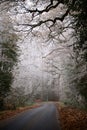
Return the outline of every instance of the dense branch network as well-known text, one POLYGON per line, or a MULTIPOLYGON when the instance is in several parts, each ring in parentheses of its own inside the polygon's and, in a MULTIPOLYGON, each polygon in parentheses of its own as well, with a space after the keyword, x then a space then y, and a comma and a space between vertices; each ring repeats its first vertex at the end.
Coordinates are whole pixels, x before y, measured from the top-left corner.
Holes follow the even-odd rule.
POLYGON ((32 15, 32 21, 34 17, 35 19, 35 16, 39 15, 40 17, 41 14, 50 12, 52 10, 57 8, 57 6, 58 8, 60 4, 67 5, 68 2, 68 6, 66 6, 66 10, 64 12, 61 16, 56 16, 56 17, 52 19, 53 18, 49 18, 45 20, 40 20, 37 22, 33 24, 34 23, 25 24, 27 23, 23 24, 19 24, 17 25, 27 26, 31 26, 29 27, 34 28, 40 26, 45 23, 51 22, 53 24, 51 26, 55 24, 58 20, 62 22, 69 13, 71 9, 72 10, 73 5, 74 7, 75 1, 76 0, 49 0, 51 1, 47 2, 47 5, 43 8, 45 9, 39 10, 41 9, 37 8, 38 3, 41 2, 42 2, 42 7, 43 5, 43 1, 39 0, 35 0, 31 3, 34 3, 36 5, 35 8, 31 9, 31 8, 26 6, 26 1, 28 0, 1 0, 0 3, 0 4, 6 2, 11 2, 9 3, 14 2, 15 3, 16 2, 17 4, 17 1, 20 7, 21 5, 21 9, 24 9, 26 13, 31 13, 32 15))
POLYGON ((32 28, 34 28, 43 24, 43 23, 52 22, 53 24, 51 26, 56 23, 57 20, 63 21, 66 16, 68 15, 69 11, 69 9, 67 9, 67 11, 61 16, 63 17, 55 17, 55 19, 52 19, 42 20, 35 24, 17 24, 20 25, 26 26, 24 25, 29 26, 32 28))
MULTIPOLYGON (((50 18, 49 18, 45 20, 39 20, 37 23, 33 24, 19 24, 17 25, 29 26, 33 29, 34 28, 40 26, 45 23, 51 22, 52 23, 51 26, 53 26, 56 22, 56 21, 60 20, 59 21, 63 22, 63 20, 64 20, 66 16, 68 16, 69 13, 72 8, 73 5, 74 7, 75 1, 76 0, 71 0, 73 1, 70 1, 68 8, 67 6, 65 12, 60 16, 56 16, 54 19, 50 18)), ((40 15, 46 12, 47 13, 52 10, 57 8, 58 6, 59 8, 59 4, 65 4, 64 1, 65 0, 50 0, 50 2, 45 8, 41 10, 37 8, 35 9, 30 9, 25 6, 26 5, 22 3, 22 7, 24 8, 27 13, 31 13, 32 15, 32 19, 36 16, 34 15, 38 16, 36 15, 40 15)))

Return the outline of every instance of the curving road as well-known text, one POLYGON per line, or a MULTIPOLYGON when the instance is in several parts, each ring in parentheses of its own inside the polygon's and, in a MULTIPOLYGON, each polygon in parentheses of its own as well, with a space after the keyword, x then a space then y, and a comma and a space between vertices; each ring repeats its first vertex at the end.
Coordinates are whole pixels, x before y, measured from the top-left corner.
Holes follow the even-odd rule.
POLYGON ((57 117, 56 108, 54 104, 52 103, 46 103, 41 106, 37 108, 23 112, 14 117, 4 121, 0 122, 0 130, 60 130, 59 122, 57 117))

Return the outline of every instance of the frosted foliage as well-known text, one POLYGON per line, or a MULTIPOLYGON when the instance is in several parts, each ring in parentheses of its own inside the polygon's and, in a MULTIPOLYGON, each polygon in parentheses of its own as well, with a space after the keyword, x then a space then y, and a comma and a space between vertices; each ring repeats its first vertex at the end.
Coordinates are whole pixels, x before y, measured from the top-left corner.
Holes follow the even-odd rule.
MULTIPOLYGON (((73 42, 74 37, 70 37, 73 31, 72 29, 65 29, 63 33, 62 30, 68 23, 69 25, 69 15, 62 23, 58 21, 55 25, 49 28, 49 26, 53 23, 49 22, 47 24, 43 24, 39 27, 37 27, 32 30, 31 31, 29 26, 16 26, 16 24, 33 23, 35 24, 38 20, 45 20, 49 17, 50 18, 54 18, 58 13, 59 17, 63 12, 62 10, 64 5, 60 5, 60 7, 52 10, 48 13, 44 13, 40 16, 36 15, 32 21, 32 15, 27 13, 22 13, 26 11, 19 8, 19 7, 15 9, 20 12, 18 13, 12 13, 13 9, 14 11, 14 6, 9 13, 11 19, 14 26, 14 31, 15 29, 20 37, 18 43, 20 47, 20 52, 19 61, 17 67, 14 67, 14 73, 15 78, 13 83, 13 87, 25 87, 25 93, 28 94, 32 94, 32 96, 37 96, 39 93, 39 98, 41 98, 45 100, 49 99, 50 100, 62 100, 66 98, 67 98, 66 91, 65 93, 66 87, 67 91, 71 91, 68 87, 70 83, 69 83, 67 78, 68 74, 68 70, 71 70, 75 66, 74 55, 72 48, 73 47, 69 47, 73 42)), ((26 0, 25 4, 26 8, 35 9, 36 7, 35 2, 33 2, 37 0, 30 1, 32 0, 26 0)), ((41 10, 41 5, 42 1, 37 5, 39 10, 40 8, 41 10)), ((44 0, 43 2, 43 6, 42 10, 46 6, 44 0)))

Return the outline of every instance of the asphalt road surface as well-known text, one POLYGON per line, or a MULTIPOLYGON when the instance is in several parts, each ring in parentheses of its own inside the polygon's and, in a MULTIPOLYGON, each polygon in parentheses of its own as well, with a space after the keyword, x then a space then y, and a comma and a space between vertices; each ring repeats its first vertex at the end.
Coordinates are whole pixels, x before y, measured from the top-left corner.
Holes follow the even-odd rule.
POLYGON ((0 130, 60 130, 59 122, 58 120, 56 106, 52 103, 45 103, 45 104, 37 108, 23 112, 15 116, 14 117, 7 120, 3 121, 0 122, 0 130))

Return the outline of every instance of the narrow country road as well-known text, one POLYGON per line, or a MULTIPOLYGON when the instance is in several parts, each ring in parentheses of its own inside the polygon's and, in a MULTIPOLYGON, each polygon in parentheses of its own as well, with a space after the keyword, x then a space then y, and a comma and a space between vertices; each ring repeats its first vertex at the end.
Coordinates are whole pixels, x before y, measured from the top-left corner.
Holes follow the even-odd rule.
POLYGON ((0 130, 60 130, 60 128, 58 120, 56 106, 52 103, 45 103, 45 104, 37 108, 23 112, 15 116, 14 117, 4 121, 0 122, 0 130))

